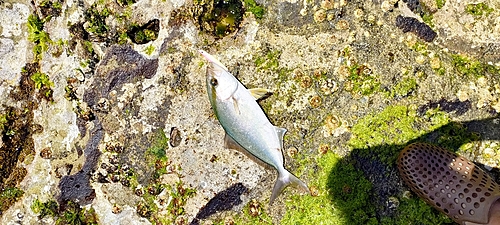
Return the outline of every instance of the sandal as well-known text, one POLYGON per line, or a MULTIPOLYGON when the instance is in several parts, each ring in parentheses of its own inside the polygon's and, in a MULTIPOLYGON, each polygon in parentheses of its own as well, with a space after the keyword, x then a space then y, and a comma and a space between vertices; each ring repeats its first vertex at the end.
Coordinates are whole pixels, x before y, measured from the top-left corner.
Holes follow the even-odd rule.
POLYGON ((469 160, 445 149, 425 143, 413 143, 404 148, 400 153, 398 159, 398 170, 405 183, 420 197, 428 203, 451 218, 456 222, 460 224, 469 224, 473 223, 482 224, 497 224, 497 222, 493 222, 493 217, 498 218, 500 205, 500 186, 491 177, 469 160))

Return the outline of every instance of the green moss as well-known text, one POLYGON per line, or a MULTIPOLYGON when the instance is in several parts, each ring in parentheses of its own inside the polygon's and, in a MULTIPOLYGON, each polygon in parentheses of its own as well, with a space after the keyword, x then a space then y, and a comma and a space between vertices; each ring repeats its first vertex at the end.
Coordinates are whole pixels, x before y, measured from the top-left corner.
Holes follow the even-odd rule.
POLYGON ((7 115, 5 114, 1 114, 0 117, 0 131, 1 133, 4 129, 4 127, 8 121, 7 119, 7 115))
POLYGON ((30 78, 35 82, 35 87, 38 89, 42 89, 43 87, 47 87, 49 88, 54 86, 53 82, 51 81, 50 80, 48 76, 44 73, 37 72, 30 76, 30 78))
POLYGON ((189 188, 185 187, 183 183, 181 181, 177 183, 176 184, 176 185, 169 190, 171 190, 170 195, 173 199, 167 207, 167 208, 171 214, 175 217, 182 215, 186 214, 185 213, 184 207, 188 198, 193 197, 196 193, 196 189, 189 188))
POLYGON ((72 224, 86 224, 88 225, 97 224, 97 217, 95 212, 93 208, 88 209, 83 209, 76 203, 70 201, 65 205, 65 209, 63 212, 59 212, 59 206, 54 200, 50 200, 42 203, 39 199, 35 199, 30 207, 34 213, 39 214, 39 218, 43 218, 47 216, 57 217, 55 225, 72 224))
POLYGON ((102 10, 98 9, 97 4, 94 4, 90 7, 89 7, 85 13, 85 18, 88 23, 88 27, 86 28, 87 32, 93 33, 99 36, 105 36, 109 29, 105 21, 107 17, 111 14, 111 11, 107 8, 103 8, 102 10))
POLYGON ((386 217, 382 219, 381 224, 414 224, 431 225, 450 224, 454 222, 451 219, 438 211, 433 209, 421 199, 417 197, 413 197, 409 199, 403 198, 400 202, 398 209, 398 215, 392 218, 386 217))
POLYGON ((92 207, 88 210, 80 208, 80 206, 76 203, 70 201, 70 202, 67 203, 66 208, 62 215, 57 219, 56 224, 57 225, 70 224, 93 225, 97 225, 98 223, 97 216, 94 209, 92 207))
POLYGON ((51 40, 47 32, 43 31, 45 20, 41 20, 37 15, 31 14, 28 18, 27 26, 28 30, 28 40, 34 43, 36 45, 33 47, 33 51, 35 58, 36 62, 37 61, 41 60, 43 52, 47 51, 48 47, 48 46, 51 42, 51 40))
POLYGON ((31 80, 33 80, 35 84, 35 88, 39 90, 42 95, 47 99, 51 99, 52 97, 53 90, 51 89, 54 85, 54 84, 45 73, 36 72, 30 76, 31 80))
POLYGON ((117 3, 122 6, 129 6, 135 3, 135 1, 133 0, 117 0, 117 3))
POLYGON ((436 69, 432 69, 434 70, 436 74, 441 76, 445 75, 446 71, 446 69, 441 65, 442 66, 436 69))
POLYGON ((153 45, 149 45, 149 46, 145 48, 145 53, 148 55, 150 55, 154 52, 155 48, 153 45))
MULTIPOLYGON (((24 193, 25 192, 20 189, 15 187, 6 187, 0 194, 0 211, 4 212, 20 198, 22 197, 24 193)), ((0 116, 0 128, 3 129, 2 120, 2 116, 0 116)))
POLYGON ((247 11, 249 11, 258 19, 262 19, 265 12, 265 11, 263 7, 258 5, 254 0, 244 0, 245 6, 247 11))
POLYGON ((394 97, 404 97, 408 96, 411 92, 415 91, 417 87, 417 83, 415 78, 409 77, 404 77, 400 82, 395 85, 391 92, 391 96, 394 97))
POLYGON ((465 9, 466 12, 471 15, 478 16, 487 15, 494 11, 494 10, 484 3, 479 3, 475 4, 468 4, 465 9))
MULTIPOLYGON (((199 24, 202 29, 207 31, 211 33, 218 38, 221 38, 229 34, 234 32, 238 29, 243 18, 244 9, 243 8, 243 4, 241 0, 216 0, 212 1, 197 1, 193 2, 202 10, 198 10, 193 17, 196 17, 199 24)), ((257 8, 253 9, 258 12, 257 8)))
POLYGON ((93 52, 94 54, 94 48, 93 50, 92 42, 85 40, 83 41, 83 45, 88 52, 92 54, 93 52))
POLYGON ((424 55, 425 56, 429 55, 428 54, 427 48, 427 44, 423 42, 418 41, 410 48, 413 50, 424 55))
POLYGON ((447 0, 436 0, 436 4, 438 8, 439 9, 440 9, 445 5, 446 1, 447 0))
POLYGON ((370 202, 371 183, 365 179, 362 172, 354 168, 353 164, 332 152, 326 154, 321 156, 316 162, 319 166, 318 171, 310 171, 316 179, 308 183, 311 189, 318 189, 318 196, 313 196, 305 195, 303 196, 295 195, 291 197, 291 201, 286 201, 287 211, 281 223, 284 224, 377 224, 374 213, 374 207, 370 202))
POLYGON ((375 157, 379 161, 384 162, 391 166, 396 160, 401 147, 410 141, 418 138, 427 132, 438 128, 448 122, 445 118, 441 118, 444 114, 430 115, 427 122, 416 115, 416 111, 405 106, 389 106, 381 112, 368 115, 360 119, 352 128, 353 137, 348 144, 354 149, 359 149, 362 155, 375 157), (370 146, 377 146, 376 149, 370 148, 370 146), (435 117, 439 117, 437 120, 435 117))
POLYGON ((58 205, 55 201, 51 200, 43 203, 38 199, 35 199, 32 204, 30 208, 34 213, 39 214, 39 217, 42 218, 48 215, 54 217, 58 215, 58 205))
POLYGON ((428 25, 433 28, 434 26, 432 19, 433 21, 433 15, 429 12, 425 12, 422 16, 422 20, 428 25))
POLYGON ((354 64, 347 69, 349 70, 348 83, 346 84, 347 90, 356 95, 358 94, 365 95, 370 95, 379 90, 380 86, 380 83, 376 77, 371 71, 371 69, 364 65, 354 64))
POLYGON ((128 34, 125 32, 124 32, 120 34, 118 40, 118 44, 122 45, 127 43, 128 41, 128 34))
POLYGON ((482 63, 477 60, 473 60, 461 55, 452 55, 452 66, 453 64, 455 70, 461 75, 470 78, 478 78, 485 75, 487 73, 495 75, 500 73, 500 68, 496 67, 496 66, 483 63, 482 63))
POLYGON ((278 60, 281 55, 281 51, 277 50, 272 50, 274 51, 268 51, 266 55, 265 56, 255 57, 254 62, 258 70, 262 69, 265 70, 277 69, 279 66, 279 62, 278 60))

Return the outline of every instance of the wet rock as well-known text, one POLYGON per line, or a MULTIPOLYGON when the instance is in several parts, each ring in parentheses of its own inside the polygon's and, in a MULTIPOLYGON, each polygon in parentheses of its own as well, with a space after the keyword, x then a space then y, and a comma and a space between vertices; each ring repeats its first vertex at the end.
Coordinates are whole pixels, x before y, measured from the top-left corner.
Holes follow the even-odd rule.
POLYGON ((158 19, 154 19, 141 26, 135 26, 130 29, 127 33, 128 35, 131 39, 133 43, 140 44, 145 44, 152 41, 156 40, 158 36, 158 33, 160 29, 160 22, 158 19))
POLYGON ((94 82, 85 94, 83 100, 88 103, 89 106, 95 106, 101 98, 107 98, 109 93, 113 90, 119 91, 123 84, 145 78, 148 79, 154 76, 158 68, 158 59, 148 59, 144 57, 129 46, 120 46, 116 45, 109 48, 96 71, 94 82))
POLYGON ((430 28, 427 24, 420 22, 415 18, 411 17, 405 17, 400 15, 396 17, 396 26, 400 29, 405 33, 407 32, 411 32, 413 33, 423 40, 427 42, 432 42, 438 34, 430 28))

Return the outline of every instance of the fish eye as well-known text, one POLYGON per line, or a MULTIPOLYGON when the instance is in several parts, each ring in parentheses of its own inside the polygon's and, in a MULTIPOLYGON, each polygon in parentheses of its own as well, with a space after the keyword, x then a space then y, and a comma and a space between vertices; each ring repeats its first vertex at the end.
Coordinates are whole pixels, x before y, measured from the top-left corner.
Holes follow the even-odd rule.
POLYGON ((210 80, 210 84, 213 86, 217 86, 218 84, 218 80, 215 78, 211 78, 210 80))

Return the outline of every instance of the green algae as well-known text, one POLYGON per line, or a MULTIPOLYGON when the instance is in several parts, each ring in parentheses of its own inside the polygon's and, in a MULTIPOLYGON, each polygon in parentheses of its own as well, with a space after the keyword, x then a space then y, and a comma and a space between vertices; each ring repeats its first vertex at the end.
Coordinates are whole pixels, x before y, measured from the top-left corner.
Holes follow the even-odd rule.
POLYGON ((34 81, 36 89, 40 89, 38 90, 45 92, 43 93, 46 97, 50 97, 51 96, 53 91, 51 89, 54 85, 54 83, 49 79, 48 75, 44 73, 37 72, 33 74, 32 74, 30 78, 34 81))
POLYGON ((24 191, 16 187, 7 187, 0 192, 0 212, 4 212, 5 211, 18 200, 23 196, 24 192, 24 191))
POLYGON ((376 158, 390 165, 395 163, 399 152, 402 148, 402 146, 413 140, 417 140, 429 132, 441 127, 449 122, 449 117, 445 114, 441 112, 429 113, 423 118, 418 117, 416 110, 407 106, 400 105, 398 106, 389 106, 381 112, 374 114, 370 114, 360 119, 351 129, 353 136, 349 141, 349 146, 354 149, 360 149, 360 153, 371 156, 373 152, 376 152, 376 158), (378 149, 370 149, 375 146, 378 149))
POLYGON ((162 175, 167 173, 167 169, 166 169, 169 164, 168 158, 166 152, 169 147, 169 140, 163 130, 157 132, 155 139, 154 137, 153 145, 148 149, 146 154, 146 158, 151 166, 154 166, 155 169, 153 175, 153 179, 158 179, 162 175))
POLYGON ((449 224, 451 220, 428 205, 418 197, 404 198, 402 192, 395 197, 400 203, 393 215, 381 216, 376 214, 377 205, 372 199, 377 195, 372 188, 372 183, 366 178, 367 174, 360 170, 356 160, 366 156, 370 161, 381 162, 390 169, 395 165, 397 157, 402 148, 409 143, 416 141, 433 141, 442 146, 449 147, 454 143, 464 143, 471 140, 470 134, 462 127, 452 122, 447 114, 437 109, 427 110, 423 115, 419 116, 415 106, 389 106, 380 112, 367 115, 359 120, 351 129, 352 137, 347 144, 353 149, 350 155, 341 157, 330 151, 316 158, 305 160, 300 155, 294 158, 301 166, 298 171, 311 179, 308 183, 311 189, 316 191, 315 196, 309 196, 291 195, 291 201, 286 202, 287 212, 281 223, 286 224, 412 224, 416 222, 423 224, 449 224), (430 140, 428 135, 434 132, 431 138, 437 136, 438 140, 430 140), (317 168, 304 168, 308 165, 318 165, 317 168))
POLYGON ((363 95, 365 96, 370 95, 380 90, 380 86, 381 84, 377 77, 368 66, 355 63, 348 67, 349 75, 347 78, 347 81, 345 85, 345 89, 350 92, 354 95, 363 95))
POLYGON ((319 171, 309 171, 315 179, 309 183, 310 188, 318 190, 317 196, 303 195, 305 196, 295 195, 291 196, 291 201, 286 202, 287 211, 281 223, 284 224, 377 224, 374 215, 374 208, 370 201, 370 197, 371 183, 365 179, 361 171, 354 168, 353 164, 333 152, 329 152, 316 159, 319 171))
POLYGON ((155 48, 153 45, 149 45, 149 46, 145 48, 145 53, 148 55, 150 55, 154 52, 155 48))
POLYGON ((225 0, 201 1, 202 0, 194 2, 199 8, 193 17, 197 18, 198 23, 203 30, 209 32, 217 38, 222 38, 229 34, 234 32, 239 28, 240 24, 243 19, 243 12, 244 14, 243 3, 239 0, 225 0))
POLYGON ((267 52, 264 56, 258 56, 254 58, 254 62, 257 68, 257 71, 262 70, 275 70, 279 68, 279 62, 278 60, 281 55, 281 51, 277 50, 272 50, 267 52))
POLYGON ((436 4, 439 10, 440 8, 441 10, 442 6, 443 8, 446 2, 446 0, 436 0, 436 4))
POLYGON ((478 3, 476 4, 467 4, 465 8, 465 11, 469 14, 474 16, 478 16, 487 15, 494 11, 494 10, 484 3, 478 3))
POLYGON ((50 216, 54 217, 58 215, 58 203, 53 200, 48 201, 46 202, 42 202, 38 199, 35 199, 30 207, 33 212, 37 214, 39 214, 39 218, 43 218, 46 216, 50 216))
POLYGON ((265 12, 265 8, 259 5, 253 0, 244 0, 246 10, 252 12, 250 13, 254 14, 255 18, 260 19, 262 19, 265 12))
POLYGON ((478 78, 487 74, 494 74, 492 75, 500 74, 500 68, 496 67, 496 66, 481 62, 477 60, 471 59, 461 55, 455 54, 451 55, 452 59, 452 64, 456 72, 460 75, 467 78, 478 78))
POLYGON ((99 36, 104 37, 109 30, 109 27, 107 26, 105 21, 107 17, 108 17, 113 13, 107 8, 103 8, 102 10, 98 9, 98 7, 97 3, 95 3, 90 7, 88 8, 84 14, 87 22, 88 22, 88 27, 87 25, 86 31, 90 33, 93 33, 99 36))
POLYGON ((42 59, 42 53, 48 50, 48 45, 52 42, 47 32, 44 31, 44 24, 46 21, 44 18, 43 20, 36 15, 35 14, 31 14, 28 18, 27 24, 28 32, 28 40, 34 43, 33 51, 35 58, 36 62, 42 59))
POLYGON ((398 208, 398 215, 392 218, 386 217, 381 220, 381 224, 412 224, 433 225, 448 224, 452 224, 453 221, 448 217, 442 214, 435 210, 426 203, 421 199, 417 197, 413 197, 409 198, 402 198, 401 202, 398 208))
POLYGON ((33 212, 37 214, 40 219, 41 219, 47 216, 55 217, 56 219, 55 225, 72 224, 85 224, 89 225, 93 224, 97 224, 97 216, 93 208, 87 209, 82 209, 78 204, 71 201, 66 204, 63 211, 59 211, 59 205, 54 200, 50 200, 46 202, 42 202, 38 199, 35 199, 30 207, 33 212))
POLYGON ((417 82, 415 78, 411 77, 405 77, 399 82, 395 85, 391 91, 391 96, 394 97, 405 97, 409 95, 414 91, 416 90, 417 86, 417 82))

